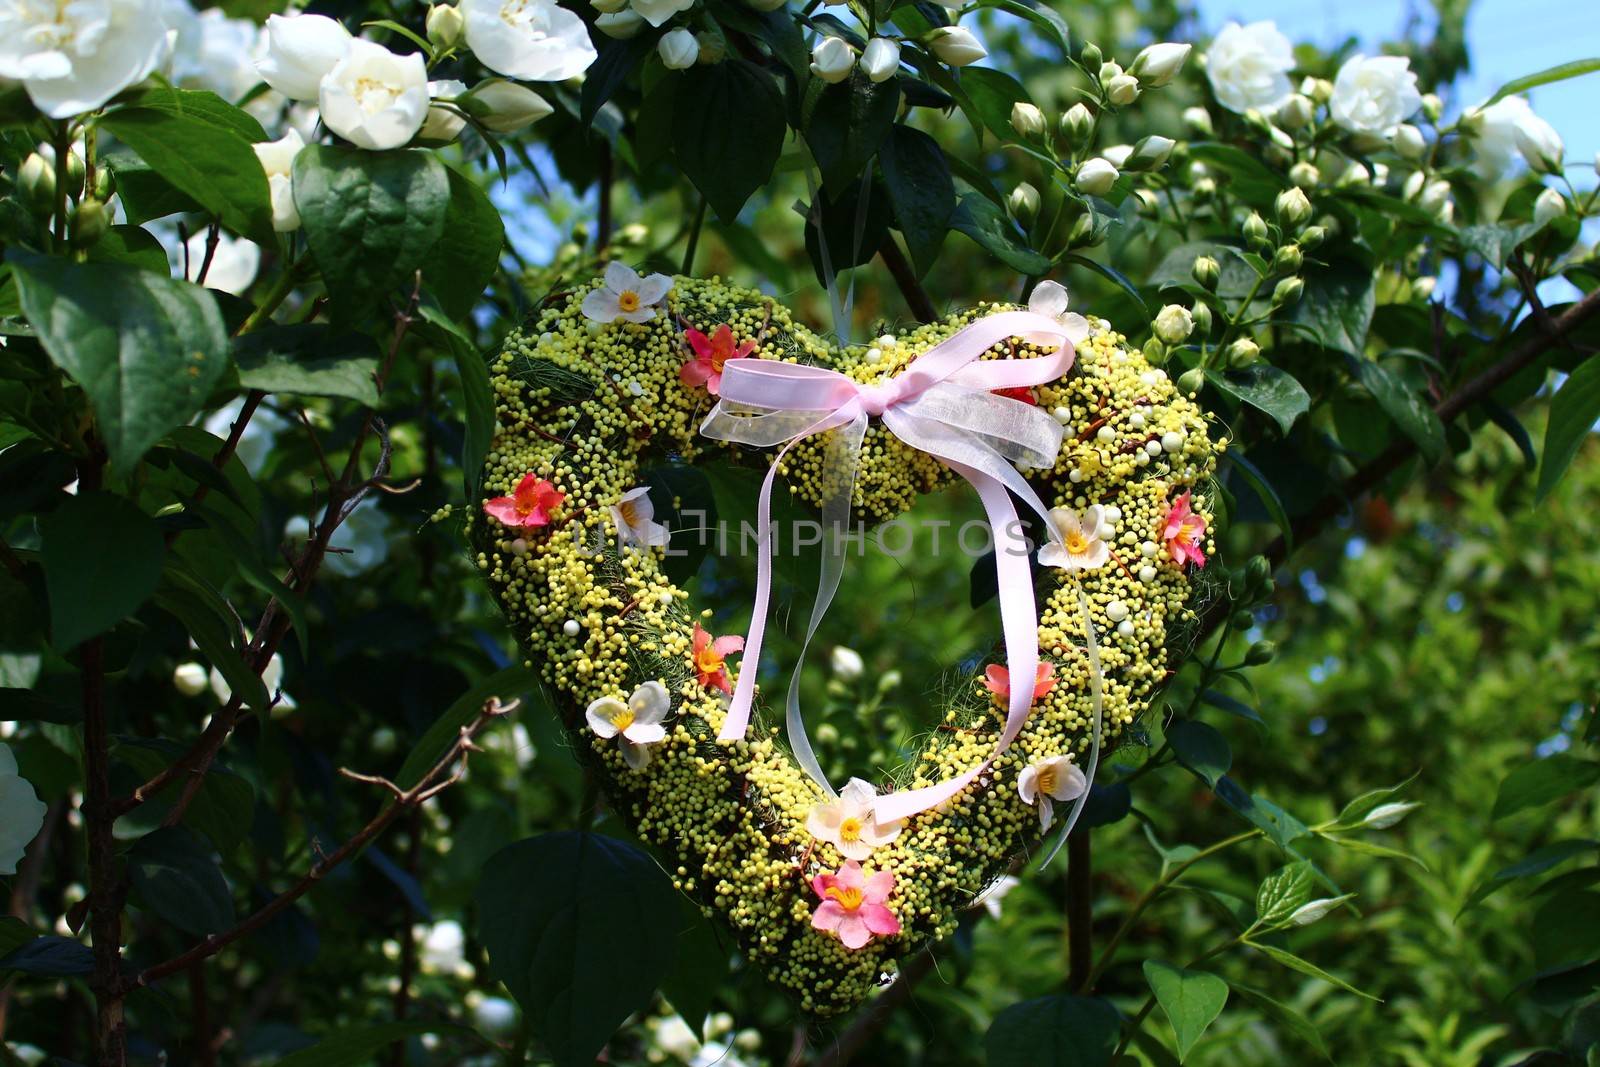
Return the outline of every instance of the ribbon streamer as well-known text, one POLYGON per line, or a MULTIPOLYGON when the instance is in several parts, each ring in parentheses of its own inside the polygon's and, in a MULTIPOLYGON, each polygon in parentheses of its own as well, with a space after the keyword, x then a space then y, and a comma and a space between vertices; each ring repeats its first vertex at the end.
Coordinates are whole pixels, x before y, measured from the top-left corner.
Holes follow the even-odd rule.
MULTIPOLYGON (((793 445, 813 435, 833 431, 825 470, 832 481, 825 489, 821 510, 826 536, 818 591, 801 650, 800 663, 839 586, 843 569, 843 544, 865 431, 873 416, 904 443, 938 458, 972 485, 983 503, 994 541, 1003 636, 1012 686, 1005 723, 994 752, 977 765, 940 784, 880 796, 873 810, 878 820, 891 823, 944 803, 972 782, 1017 736, 1030 713, 1038 658, 1037 619, 1027 543, 1009 494, 1014 494, 1044 520, 1044 529, 1055 535, 1046 507, 1015 466, 1053 467, 1061 446, 1064 429, 1038 407, 996 394, 993 390, 1037 386, 1059 379, 1073 365, 1074 347, 1065 327, 1053 318, 1016 310, 982 317, 918 357, 895 378, 866 386, 837 371, 809 365, 757 359, 729 361, 724 368, 719 400, 700 428, 706 437, 762 448, 782 446, 765 476, 758 503, 757 585, 744 662, 719 739, 742 740, 748 728, 772 585, 771 495, 780 464, 793 445), (979 361, 992 346, 1011 337, 1060 339, 1056 352, 1042 357, 979 361)), ((795 666, 786 701, 786 730, 797 762, 831 798, 836 796, 808 741, 799 706, 800 665, 795 666)))

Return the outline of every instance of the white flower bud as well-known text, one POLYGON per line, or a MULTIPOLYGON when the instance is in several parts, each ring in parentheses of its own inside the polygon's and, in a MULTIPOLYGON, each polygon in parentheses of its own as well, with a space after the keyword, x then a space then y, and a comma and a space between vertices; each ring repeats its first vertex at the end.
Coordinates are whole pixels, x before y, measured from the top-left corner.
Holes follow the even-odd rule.
POLYGON ((1033 139, 1039 137, 1044 131, 1046 123, 1042 111, 1031 103, 1019 101, 1013 104, 1010 115, 1011 124, 1018 134, 1025 139, 1033 139))
POLYGON ((1277 125, 1289 130, 1299 129, 1309 124, 1314 116, 1315 104, 1303 94, 1290 94, 1278 108, 1275 115, 1277 125))
POLYGON ((173 685, 181 694, 187 697, 195 696, 205 691, 209 681, 209 674, 206 668, 199 663, 191 661, 178 665, 174 671, 172 678, 173 685))
POLYGON ((1150 135, 1143 138, 1135 144, 1123 168, 1133 171, 1154 171, 1166 164, 1176 144, 1172 139, 1158 135, 1150 135))
POLYGON ((1191 312, 1184 305, 1168 304, 1161 309, 1154 321, 1154 332, 1159 339, 1169 345, 1179 345, 1189 337, 1194 327, 1194 322, 1191 312))
POLYGON ((662 36, 657 45, 657 52, 664 66, 670 70, 683 70, 694 66, 699 58, 700 46, 692 31, 681 27, 672 30, 662 36))
POLYGON ((830 659, 830 663, 833 674, 842 681, 852 682, 860 678, 864 672, 864 663, 860 654, 854 650, 845 646, 834 646, 830 659))
POLYGON ((502 80, 489 80, 475 87, 470 95, 476 105, 472 112, 487 129, 500 133, 511 133, 526 127, 552 113, 553 109, 540 95, 520 84, 502 80))
POLYGON ((1304 926, 1309 925, 1323 918, 1342 903, 1346 898, 1321 898, 1312 900, 1301 906, 1291 913, 1288 920, 1289 924, 1295 926, 1304 926))
POLYGON ((1533 219, 1535 223, 1542 226, 1567 213, 1567 201, 1557 190, 1550 188, 1545 188, 1536 199, 1533 208, 1533 219))
POLYGON ((1294 185, 1302 190, 1313 189, 1319 184, 1321 176, 1320 172, 1316 166, 1308 161, 1303 160, 1292 166, 1289 172, 1289 178, 1294 185))
POLYGON ((986 49, 972 33, 964 28, 958 26, 937 28, 926 40, 928 46, 940 60, 953 66, 966 66, 985 58, 988 54, 986 49))
POLYGON ((1192 45, 1162 42, 1148 46, 1137 55, 1128 71, 1146 87, 1158 88, 1166 85, 1172 81, 1182 68, 1191 51, 1192 45))
POLYGON ((822 39, 813 49, 810 70, 817 78, 834 85, 848 77, 856 59, 856 53, 847 42, 840 38, 829 36, 822 39))
POLYGON ((893 39, 882 37, 875 37, 866 44, 861 57, 861 67, 873 83, 880 83, 894 76, 898 71, 900 64, 901 48, 899 43, 893 39))
POLYGON ((1037 189, 1029 183, 1024 182, 1017 185, 1007 197, 1007 208, 1014 218, 1026 226, 1036 217, 1040 207, 1040 195, 1037 189))
POLYGON ((1111 79, 1105 86, 1108 99, 1113 105, 1124 106, 1134 103, 1140 95, 1140 87, 1138 79, 1129 74, 1121 74, 1111 79))
POLYGON ((1215 136, 1215 129, 1213 120, 1209 112, 1205 108, 1197 106, 1191 106, 1182 112, 1182 120, 1185 126, 1194 136, 1206 139, 1215 136))
POLYGON ((1414 810, 1420 807, 1420 803, 1410 802, 1390 802, 1374 808, 1366 817, 1360 825, 1365 828, 1376 829, 1385 829, 1396 825, 1414 810))
POLYGON ((1278 194, 1275 203, 1275 210, 1280 223, 1287 227, 1296 228, 1308 220, 1312 213, 1312 206, 1305 192, 1297 186, 1278 194))
POLYGON ((1080 192, 1092 196, 1103 196, 1109 193, 1120 175, 1118 169, 1109 161, 1103 158, 1097 157, 1084 162, 1079 168, 1074 179, 1075 188, 1080 192))
POLYGON ((1065 112, 1060 121, 1061 132, 1072 146, 1080 147, 1086 143, 1092 132, 1094 125, 1094 114, 1083 104, 1079 102, 1065 112))
POLYGON ((1522 122, 1515 128, 1515 138, 1517 146, 1530 168, 1539 173, 1558 174, 1563 170, 1564 145, 1562 139, 1547 122, 1522 122))
POLYGON ((1426 150, 1426 142, 1421 131, 1414 124, 1402 123, 1395 128, 1391 138, 1391 142, 1396 152, 1404 158, 1411 160, 1421 159, 1426 150))
POLYGON ((464 31, 464 18, 459 9, 451 4, 441 4, 430 9, 425 22, 425 26, 428 40, 440 48, 448 49, 460 41, 464 31))

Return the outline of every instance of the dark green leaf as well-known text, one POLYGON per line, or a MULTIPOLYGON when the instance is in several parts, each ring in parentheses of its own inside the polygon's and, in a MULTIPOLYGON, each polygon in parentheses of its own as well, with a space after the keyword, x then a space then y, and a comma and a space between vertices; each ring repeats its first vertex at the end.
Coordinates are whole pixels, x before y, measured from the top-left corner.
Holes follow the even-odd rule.
POLYGON ((422 268, 425 284, 439 269, 428 257, 442 236, 450 198, 448 170, 433 154, 418 150, 375 152, 346 147, 310 145, 294 158, 292 186, 295 203, 303 221, 307 242, 338 310, 347 318, 357 318, 377 305, 386 295, 403 286, 409 289, 414 272, 422 268))
POLYGON ((65 259, 40 257, 13 248, 7 255, 20 287, 23 306, 47 353, 82 386, 91 403, 114 469, 126 474, 163 434, 193 418, 201 409, 227 367, 227 336, 219 310, 209 290, 119 263, 73 263, 65 259))
POLYGON ((29 689, 0 687, 0 721, 30 721, 69 724, 77 723, 82 717, 81 707, 63 702, 29 689))
POLYGON ((3 958, 38 936, 19 917, 9 916, 0 916, 0 958, 3 958))
POLYGON ((1522 76, 1504 84, 1485 102, 1484 107, 1508 96, 1524 92, 1537 87, 1600 71, 1600 58, 1590 58, 1565 62, 1533 74, 1522 76))
POLYGON ((1288 188, 1287 178, 1273 171, 1262 162, 1259 156, 1232 145, 1210 142, 1201 142, 1188 145, 1190 158, 1207 164, 1227 178, 1227 188, 1252 205, 1262 207, 1272 204, 1278 193, 1288 188))
POLYGON ((673 120, 675 154, 680 168, 723 220, 733 222, 752 193, 769 182, 780 155, 787 127, 783 101, 771 77, 750 62, 741 59, 696 66, 684 72, 677 99, 693 103, 676 109, 673 120))
POLYGON ((1519 879, 1541 874, 1577 856, 1593 853, 1600 849, 1600 841, 1588 840, 1568 840, 1556 842, 1534 850, 1517 862, 1506 867, 1483 879, 1474 889, 1457 914, 1464 913, 1501 889, 1519 879))
POLYGON ((465 428, 461 463, 464 483, 469 499, 476 497, 476 486, 493 438, 495 419, 495 401, 487 364, 476 346, 458 326, 431 307, 423 306, 422 313, 434 334, 453 356, 462 385, 462 412, 465 428))
POLYGON ((1100 262, 1080 253, 1070 253, 1062 258, 1063 262, 1071 263, 1087 268, 1110 281, 1130 297, 1136 304, 1143 316, 1150 317, 1149 309, 1138 289, 1128 277, 1110 265, 1100 262))
POLYGON ((456 318, 463 318, 481 298, 499 268, 500 256, 505 244, 504 229, 500 214, 477 182, 448 167, 449 199, 442 237, 426 259, 425 278, 428 287, 448 314, 456 318))
POLYGON ((1121 1025, 1120 1015, 1110 1002, 1096 997, 1050 996, 1014 1004, 996 1016, 984 1039, 987 1067, 1108 1067, 1118 1042, 1121 1025))
POLYGON ((157 239, 143 227, 132 225, 114 225, 87 251, 90 262, 112 262, 123 263, 143 270, 166 274, 170 268, 167 254, 157 239))
POLYGON ((1006 265, 1023 274, 1041 275, 1051 267, 1049 259, 1028 247, 1020 231, 1000 207, 977 192, 962 195, 952 220, 952 227, 968 236, 1006 265))
POLYGON ((905 238, 907 249, 919 276, 930 269, 944 241, 955 205, 955 191, 947 159, 936 141, 927 134, 903 125, 896 125, 880 149, 879 159, 897 227, 905 238))
POLYGON ((1310 396, 1298 380, 1286 372, 1264 361, 1258 361, 1239 369, 1220 371, 1208 368, 1205 372, 1207 381, 1216 388, 1273 418, 1282 433, 1287 435, 1297 418, 1310 410, 1310 396))
POLYGON ((811 84, 823 86, 806 115, 804 133, 821 173, 824 185, 835 198, 859 175, 876 154, 893 126, 899 103, 899 85, 895 79, 875 83, 857 66, 848 80, 830 86, 818 79, 811 84))
POLYGON ((827 285, 829 269, 834 274, 871 261, 887 239, 891 213, 887 194, 882 185, 876 181, 851 183, 838 198, 819 188, 817 195, 821 206, 820 228, 814 224, 814 216, 808 215, 805 230, 806 249, 820 285, 827 285), (865 210, 861 210, 863 193, 867 196, 865 210))
POLYGON ((1523 456, 1526 468, 1531 471, 1538 466, 1538 458, 1530 434, 1513 412, 1495 400, 1487 398, 1479 403, 1486 416, 1507 434, 1517 446, 1523 456))
POLYGON ((264 392, 347 398, 369 407, 377 407, 379 398, 375 382, 379 356, 376 343, 367 335, 339 332, 326 324, 270 325, 234 339, 233 352, 241 385, 264 392))
POLYGON ((102 160, 115 177, 117 194, 131 226, 177 213, 197 213, 204 210, 194 199, 183 193, 131 151, 124 149, 108 153, 102 160))
POLYGON ((1586 964, 1600 957, 1600 892, 1586 889, 1573 888, 1552 894, 1539 908, 1533 918, 1531 939, 1536 968, 1544 972, 1568 969, 1586 964))
POLYGON ((495 973, 521 1005, 558 1067, 589 1065, 628 1016, 644 1008, 673 966, 677 933, 670 922, 619 922, 619 916, 672 916, 680 905, 671 883, 651 858, 630 844, 593 833, 566 832, 541 835, 507 847, 488 862, 476 895, 479 930, 495 973))
POLYGON ((1158 287, 1177 287, 1193 293, 1199 289, 1193 280, 1192 272, 1195 260, 1205 255, 1215 260, 1219 267, 1219 279, 1215 295, 1229 300, 1240 301, 1254 288, 1259 275, 1248 264, 1239 249, 1234 246, 1207 241, 1197 241, 1182 245, 1167 253, 1151 275, 1150 283, 1158 287))
POLYGON ((1228 695, 1213 689, 1207 689, 1201 692, 1200 698, 1202 702, 1225 712, 1264 726, 1266 721, 1254 708, 1228 695))
POLYGON ((1381 998, 1376 997, 1362 991, 1344 980, 1285 950, 1249 939, 1245 943, 1256 949, 1284 967, 1315 978, 1333 985, 1338 988, 1373 1001, 1381 1002, 1381 998))
POLYGON ((1218 780, 1214 788, 1217 796, 1253 825, 1264 832, 1266 836, 1280 847, 1286 849, 1290 843, 1308 832, 1307 827, 1296 817, 1264 798, 1249 794, 1230 778, 1224 777, 1218 780))
POLYGON ((0 959, 0 971, 14 971, 39 977, 62 978, 87 976, 93 969, 93 956, 90 948, 73 939, 51 935, 33 938, 0 959))
POLYGON ((1023 140, 1011 123, 1010 116, 1014 103, 1031 101, 1031 97, 1017 79, 999 70, 976 66, 961 68, 958 75, 960 84, 986 127, 1002 141, 1014 142, 1023 140))
POLYGON ((314 1045, 274 1059, 275 1067, 359 1067, 376 1062, 376 1055, 388 1046, 409 1037, 431 1034, 462 1039, 477 1047, 482 1047, 482 1038, 472 1031, 453 1024, 427 1020, 392 1022, 368 1026, 345 1027, 314 1045))
POLYGON ((1155 996, 1173 1027, 1176 1036, 1177 1058, 1182 1063, 1202 1034, 1221 1012, 1228 998, 1228 984, 1220 978, 1207 972, 1183 968, 1158 960, 1146 960, 1143 965, 1144 974, 1155 996))
POLYGON ((1373 360, 1352 357, 1350 363, 1360 381, 1374 397, 1379 406, 1405 435, 1411 439, 1429 462, 1437 462, 1443 455, 1445 444, 1444 428, 1437 415, 1424 397, 1411 388, 1404 379, 1373 360))
POLYGON ((709 477, 701 467, 688 464, 664 464, 643 472, 640 482, 649 488, 656 521, 665 524, 671 533, 671 539, 661 564, 664 572, 670 580, 681 586, 694 576, 715 542, 714 530, 717 525, 717 505, 709 477))
MULTIPOLYGON (((1047 0, 1041 0, 1037 4, 1016 0, 993 0, 993 6, 1034 23, 1047 39, 1053 42, 1061 51, 1063 59, 1071 57, 1071 32, 1065 19, 1051 7, 1047 0)), ((963 68, 962 75, 966 73, 974 68, 963 68)))
POLYGON ((269 185, 251 142, 240 131, 209 116, 171 109, 142 106, 115 111, 100 120, 100 125, 139 155, 157 174, 220 220, 227 229, 270 246, 275 243, 269 185))
MULTIPOLYGON (((535 694, 538 686, 538 671, 518 664, 500 671, 484 679, 456 700, 434 723, 412 749, 394 780, 403 788, 413 788, 443 756, 457 740, 461 729, 469 725, 478 716, 488 698, 497 697, 503 704, 535 694)), ((545 708, 531 706, 532 702, 525 699, 520 714, 546 714, 545 708)))
POLYGON ((1374 272, 1371 267, 1351 260, 1338 259, 1307 271, 1304 277, 1304 292, 1289 318, 1301 326, 1310 337, 1326 348, 1359 357, 1363 355, 1376 304, 1374 272))
POLYGON ((1232 989, 1244 997, 1271 1019, 1294 1033, 1320 1056, 1330 1064, 1334 1063, 1318 1030, 1306 1017, 1294 1009, 1257 990, 1235 983, 1232 989))
POLYGON ((1575 369, 1561 386, 1551 402, 1549 419, 1544 442, 1545 453, 1540 470, 1536 499, 1542 502, 1558 483, 1589 436, 1592 428, 1600 418, 1600 358, 1591 357, 1575 369))
POLYGON ((582 125, 589 126, 601 108, 615 93, 655 46, 656 40, 652 34, 639 34, 629 38, 617 39, 599 35, 598 55, 585 73, 581 91, 579 119, 582 125))
POLYGON ((662 982, 661 992, 696 1035, 702 1033, 716 996, 729 972, 730 950, 724 947, 712 922, 700 913, 698 908, 685 898, 680 900, 677 958, 672 970, 662 982))
POLYGON ((151 109, 197 119, 234 133, 251 143, 267 140, 267 135, 259 120, 246 111, 229 103, 216 93, 209 90, 183 89, 162 86, 143 91, 127 101, 127 108, 151 109))
POLYGON ((136 842, 126 857, 136 903, 178 929, 198 937, 220 933, 232 927, 235 917, 232 895, 209 844, 193 831, 181 826, 160 828, 136 842))
POLYGON ((1231 767, 1231 749, 1226 739, 1219 731, 1205 723, 1195 720, 1178 720, 1168 728, 1166 736, 1180 762, 1209 786, 1215 786, 1217 782, 1231 767))
POLYGON ((164 539, 156 522, 127 500, 104 491, 78 493, 41 519, 42 557, 51 610, 52 644, 63 652, 107 630, 139 608, 154 593, 159 582, 165 550, 164 539))
POLYGON ((244 640, 233 615, 217 596, 192 579, 186 582, 175 581, 157 595, 156 602, 162 609, 181 621, 195 644, 227 682, 232 692, 240 694, 243 704, 258 712, 265 712, 271 707, 272 697, 258 673, 250 668, 243 659, 244 640))
POLYGON ((1544 229, 1541 225, 1530 222, 1521 224, 1511 223, 1481 224, 1462 228, 1457 235, 1460 248, 1464 252, 1476 253, 1497 270, 1503 270, 1517 247, 1544 229))
POLYGON ((1261 882, 1256 895, 1256 917, 1264 924, 1274 925, 1284 923, 1298 909, 1309 901, 1315 884, 1315 874, 1309 861, 1300 861, 1288 865, 1274 872, 1261 882))
POLYGON ((1525 762, 1513 769, 1501 783, 1492 811, 1492 818, 1498 820, 1528 809, 1545 805, 1591 787, 1600 781, 1600 763, 1560 753, 1525 762))
MULTIPOLYGON (((182 824, 203 834, 222 855, 231 857, 249 832, 255 808, 255 790, 248 779, 228 768, 213 762, 183 815, 182 824)), ((185 747, 164 739, 141 739, 121 738, 113 751, 114 782, 127 789, 152 779, 184 755, 185 747)), ((144 804, 116 820, 115 831, 118 840, 136 839, 161 826, 168 816, 180 790, 167 790, 150 797, 144 804)))

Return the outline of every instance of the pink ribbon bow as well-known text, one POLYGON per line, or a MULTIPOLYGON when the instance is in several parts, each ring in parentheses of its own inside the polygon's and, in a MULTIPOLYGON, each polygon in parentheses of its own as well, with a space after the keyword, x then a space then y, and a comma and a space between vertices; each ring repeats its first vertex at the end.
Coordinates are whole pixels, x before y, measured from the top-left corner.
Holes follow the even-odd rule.
MULTIPOLYGON (((832 430, 827 466, 831 481, 821 508, 826 537, 817 597, 787 696, 786 729, 797 763, 831 796, 836 796, 810 745, 799 709, 799 679, 807 648, 838 587, 843 572, 843 542, 867 422, 875 415, 900 440, 941 460, 973 486, 982 500, 993 536, 1005 649, 1011 678, 1033 678, 1038 663, 1037 618, 1027 543, 1008 493, 1013 493, 1044 519, 1044 529, 1055 535, 1047 508, 1014 466, 1052 467, 1057 460, 1064 429, 1037 406, 995 394, 994 390, 1037 386, 1060 378, 1072 365, 1075 351, 1065 328, 1054 319, 1031 312, 1011 311, 982 317, 923 354, 898 375, 882 383, 863 385, 836 371, 809 365, 752 358, 725 364, 719 400, 700 428, 704 436, 763 448, 782 445, 763 482, 758 508, 758 570, 753 615, 737 685, 719 738, 742 740, 748 727, 772 584, 771 496, 778 467, 788 450, 806 437, 832 430), (1060 339, 1060 348, 1044 357, 979 361, 992 346, 1013 336, 1034 339, 1036 334, 1060 339)), ((888 823, 940 805, 971 783, 1017 737, 1032 707, 1032 687, 1013 686, 1005 725, 994 752, 975 767, 937 785, 887 794, 875 802, 875 818, 888 823)))

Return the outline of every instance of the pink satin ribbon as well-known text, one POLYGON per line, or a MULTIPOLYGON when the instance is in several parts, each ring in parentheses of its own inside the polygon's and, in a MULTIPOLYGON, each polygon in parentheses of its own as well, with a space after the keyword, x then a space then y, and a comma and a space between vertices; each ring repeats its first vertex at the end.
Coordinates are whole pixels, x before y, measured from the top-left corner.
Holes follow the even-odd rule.
MULTIPOLYGON (((705 436, 758 447, 782 446, 763 482, 758 507, 758 570, 752 621, 733 698, 719 738, 741 740, 747 732, 772 586, 771 496, 778 467, 791 447, 812 435, 838 429, 829 446, 828 473, 840 475, 822 501, 823 524, 828 536, 818 593, 801 651, 800 662, 840 582, 843 556, 838 547, 846 530, 861 446, 869 419, 875 416, 902 441, 941 460, 973 486, 982 501, 994 539, 999 601, 1011 689, 1006 720, 994 752, 970 769, 936 785, 886 794, 875 801, 875 819, 888 823, 939 806, 975 780, 1016 739, 1030 712, 1038 657, 1037 616, 1027 542, 1011 500, 1013 493, 1044 520, 1044 529, 1055 536, 1048 509, 1016 469, 1018 463, 1045 469, 1055 464, 1065 431, 1039 407, 996 394, 994 390, 1038 386, 1058 379, 1072 367, 1075 350, 1063 324, 1033 312, 1010 311, 983 317, 929 350, 889 381, 864 386, 836 370, 757 358, 725 363, 718 402, 700 428, 705 436), (1012 337, 1036 338, 1059 338, 1060 347, 1051 355, 1022 359, 979 360, 993 345, 1012 337)), ((787 694, 786 729, 796 760, 830 797, 837 796, 815 757, 800 715, 797 665, 787 694)))

